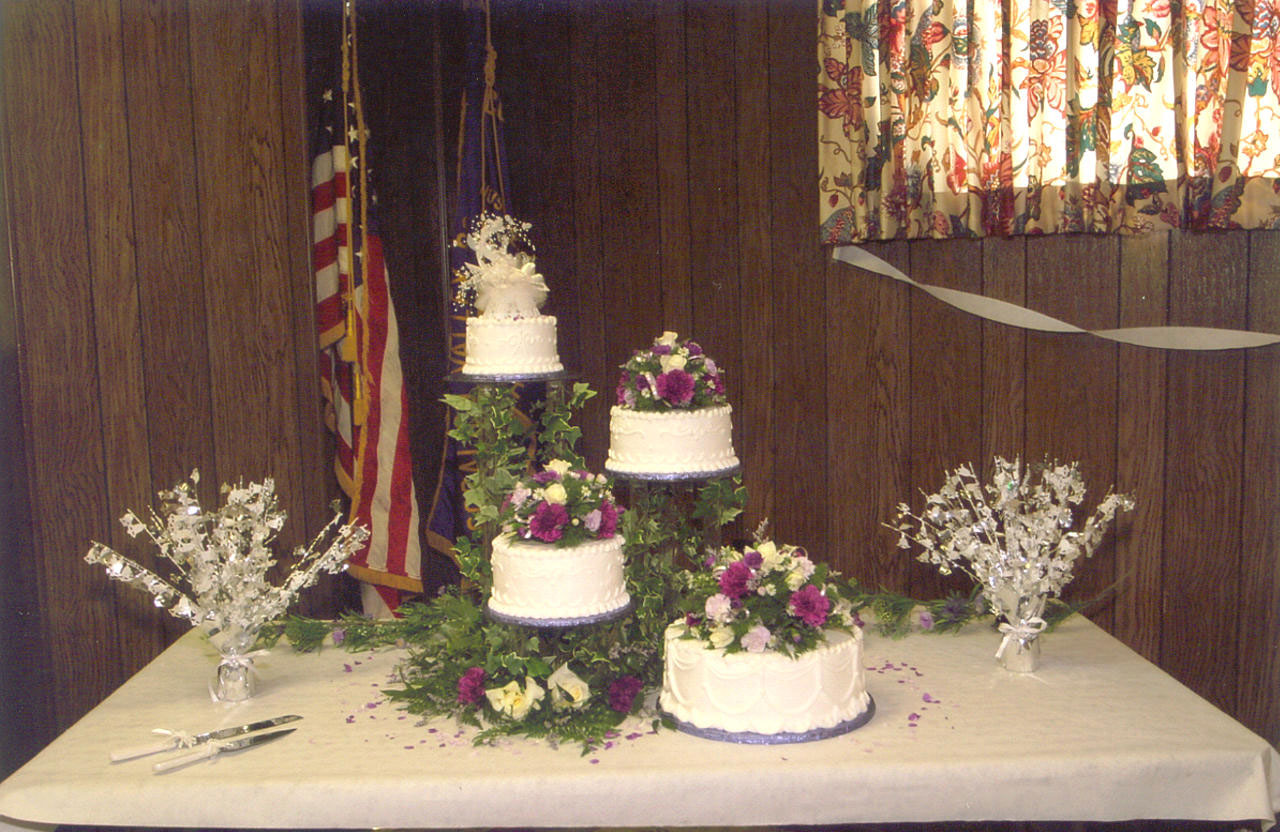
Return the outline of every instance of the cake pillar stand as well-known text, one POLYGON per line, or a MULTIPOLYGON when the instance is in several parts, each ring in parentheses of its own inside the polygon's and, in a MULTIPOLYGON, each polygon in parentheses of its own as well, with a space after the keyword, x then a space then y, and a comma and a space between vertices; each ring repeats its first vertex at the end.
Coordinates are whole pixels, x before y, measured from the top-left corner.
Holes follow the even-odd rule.
POLYGON ((661 528, 688 529, 692 538, 696 541, 696 552, 680 546, 679 538, 671 540, 671 545, 685 550, 668 552, 676 560, 694 561, 683 565, 695 569, 705 557, 717 551, 723 544, 723 525, 714 518, 697 517, 695 510, 701 490, 719 479, 731 478, 740 474, 740 466, 706 475, 676 475, 627 473, 612 471, 606 467, 606 471, 627 492, 626 506, 628 510, 656 515, 661 528))

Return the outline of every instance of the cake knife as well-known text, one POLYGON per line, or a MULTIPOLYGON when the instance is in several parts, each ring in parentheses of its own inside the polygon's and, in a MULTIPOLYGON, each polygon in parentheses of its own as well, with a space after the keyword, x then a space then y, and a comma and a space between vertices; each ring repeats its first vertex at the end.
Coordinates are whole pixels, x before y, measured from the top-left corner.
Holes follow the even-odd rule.
POLYGON ((179 755, 153 765, 153 772, 162 773, 228 752, 239 751, 277 739, 293 732, 296 728, 288 728, 260 734, 255 734, 232 740, 216 740, 207 742, 192 753, 179 755))
POLYGON ((242 725, 214 730, 191 736, 185 736, 176 732, 156 732, 168 734, 164 739, 150 744, 111 752, 110 757, 112 763, 200 744, 215 740, 222 740, 292 722, 301 719, 300 715, 289 714, 242 725))

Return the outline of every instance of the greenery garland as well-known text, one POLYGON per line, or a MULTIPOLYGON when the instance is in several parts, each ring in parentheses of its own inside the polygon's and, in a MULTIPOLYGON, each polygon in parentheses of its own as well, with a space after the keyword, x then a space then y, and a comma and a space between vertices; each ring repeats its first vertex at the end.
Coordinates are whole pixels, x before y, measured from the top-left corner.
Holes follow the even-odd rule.
MULTIPOLYGON (((513 385, 482 385, 466 396, 448 395, 443 400, 457 414, 450 437, 475 450, 476 468, 464 481, 464 497, 472 516, 469 534, 456 541, 455 554, 464 582, 436 597, 401 605, 394 620, 375 620, 349 613, 332 622, 293 616, 262 632, 260 646, 271 646, 283 638, 299 651, 318 650, 327 638, 353 652, 399 645, 409 651, 399 670, 401 686, 385 693, 411 713, 428 717, 448 717, 479 728, 478 744, 511 734, 579 744, 584 753, 603 742, 629 714, 641 712, 645 698, 661 684, 663 630, 687 611, 690 576, 718 551, 721 528, 742 514, 747 495, 739 477, 713 479, 692 485, 632 482, 620 527, 625 543, 627 585, 634 605, 630 616, 610 623, 560 631, 509 625, 487 619, 481 607, 492 583, 487 546, 499 528, 499 509, 505 496, 528 469, 558 458, 585 467, 575 447, 580 435, 571 418, 595 393, 579 382, 571 388, 549 384, 544 399, 531 408, 540 428, 535 438, 532 419, 522 418, 520 395, 513 385)), ((841 592, 864 623, 886 636, 898 638, 912 631, 953 632, 988 612, 980 591, 924 603, 896 593, 867 591, 854 580, 842 579, 841 592)), ((1058 601, 1044 616, 1051 626, 1079 609, 1058 601)))

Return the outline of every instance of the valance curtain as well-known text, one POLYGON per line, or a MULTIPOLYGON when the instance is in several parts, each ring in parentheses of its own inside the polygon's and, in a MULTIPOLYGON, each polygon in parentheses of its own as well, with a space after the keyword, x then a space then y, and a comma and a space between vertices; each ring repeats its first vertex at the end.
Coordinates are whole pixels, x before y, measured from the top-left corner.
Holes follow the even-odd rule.
POLYGON ((1280 228, 1280 0, 1131 0, 1107 0, 819 0, 818 77, 821 234, 824 243, 841 244, 883 239, 1081 232, 1134 232, 1173 228, 1280 228))

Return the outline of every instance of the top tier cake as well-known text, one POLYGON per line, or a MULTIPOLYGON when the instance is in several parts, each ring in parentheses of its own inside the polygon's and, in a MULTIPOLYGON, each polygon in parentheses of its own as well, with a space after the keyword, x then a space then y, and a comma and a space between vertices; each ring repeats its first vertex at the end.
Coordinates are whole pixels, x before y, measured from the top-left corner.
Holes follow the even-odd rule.
POLYGON ((659 336, 647 350, 639 350, 623 365, 610 418, 610 444, 605 469, 613 473, 661 479, 712 476, 733 472, 740 466, 732 445, 731 408, 725 395, 723 377, 715 361, 693 340, 681 340, 676 333, 668 331, 659 336))
POLYGON ((506 216, 486 214, 479 218, 466 240, 478 262, 463 265, 462 294, 471 296, 478 316, 468 316, 466 323, 466 356, 461 371, 465 375, 523 378, 559 373, 564 369, 558 357, 556 318, 539 312, 548 294, 546 283, 536 269, 532 245, 527 237, 530 225, 506 216))

